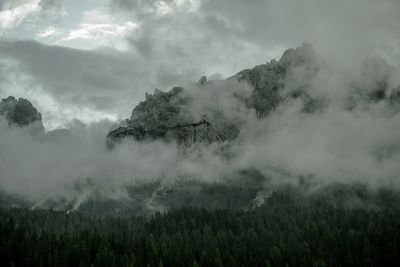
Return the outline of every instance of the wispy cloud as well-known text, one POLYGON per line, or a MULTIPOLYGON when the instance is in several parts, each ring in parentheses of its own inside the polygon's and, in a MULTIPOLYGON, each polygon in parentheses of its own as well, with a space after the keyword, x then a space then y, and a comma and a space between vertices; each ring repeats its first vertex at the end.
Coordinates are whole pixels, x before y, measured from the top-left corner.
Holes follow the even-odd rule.
POLYGON ((100 46, 112 46, 118 49, 122 49, 126 47, 126 39, 139 25, 131 20, 121 20, 111 16, 105 12, 97 9, 87 11, 83 12, 80 22, 71 28, 50 26, 40 31, 36 34, 36 38, 42 40, 49 41, 54 44, 63 45, 73 47, 83 47, 86 49, 96 48, 100 46))
POLYGON ((18 25, 25 19, 30 15, 40 12, 41 8, 40 4, 41 0, 25 0, 27 1, 17 2, 15 5, 14 1, 10 1, 5 3, 2 10, 0 10, 0 34, 5 31, 18 25))

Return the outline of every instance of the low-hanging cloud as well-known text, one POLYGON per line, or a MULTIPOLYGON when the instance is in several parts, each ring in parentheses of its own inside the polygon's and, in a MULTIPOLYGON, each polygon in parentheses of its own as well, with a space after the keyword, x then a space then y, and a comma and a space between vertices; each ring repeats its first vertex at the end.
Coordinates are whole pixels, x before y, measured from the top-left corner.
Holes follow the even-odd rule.
POLYGON ((104 121, 90 125, 85 125, 78 122, 70 126, 68 131, 64 130, 57 130, 42 136, 31 136, 28 127, 22 128, 9 127, 3 118, 0 123, 0 178, 0 192, 18 196, 30 201, 39 201, 45 197, 73 199, 76 195, 75 185, 86 185, 88 179, 98 189, 105 192, 105 197, 116 197, 116 193, 123 198, 126 187, 160 181, 164 184, 172 183, 180 179, 192 178, 204 182, 214 182, 221 178, 227 166, 223 159, 209 148, 203 148, 201 153, 187 154, 185 157, 175 143, 168 144, 162 142, 140 143, 127 140, 112 151, 105 148, 105 134, 110 128, 111 122, 104 121))
MULTIPOLYGON (((0 125, 0 187, 7 192, 21 194, 36 200, 62 188, 68 187, 89 177, 99 186, 107 188, 122 188, 127 185, 161 180, 166 184, 182 177, 207 182, 222 181, 237 171, 254 167, 274 182, 294 181, 300 177, 312 177, 319 184, 338 182, 360 182, 375 186, 399 186, 399 163, 400 117, 398 111, 389 101, 389 97, 400 85, 397 65, 400 61, 399 34, 396 27, 400 24, 398 13, 400 4, 393 0, 377 1, 367 0, 338 1, 334 2, 309 0, 299 3, 292 1, 254 1, 250 4, 242 1, 160 1, 113 0, 112 5, 115 16, 122 12, 131 16, 140 26, 127 37, 131 48, 124 52, 109 50, 87 51, 45 45, 34 42, 1 42, 0 54, 16 65, 0 65, 0 78, 7 79, 10 73, 26 73, 29 77, 29 84, 37 86, 59 102, 81 108, 86 107, 107 112, 127 115, 145 92, 154 87, 165 89, 175 84, 184 84, 186 94, 196 100, 185 110, 198 120, 205 113, 217 114, 240 128, 240 136, 229 144, 229 157, 221 153, 226 144, 198 148, 192 153, 183 152, 175 143, 126 141, 111 151, 105 150, 105 135, 112 124, 103 122, 86 125, 74 124, 69 126, 72 135, 57 135, 40 139, 34 138, 22 129, 8 127, 4 121, 0 125), (296 68, 284 78, 281 98, 286 100, 268 117, 258 118, 254 110, 248 109, 241 99, 248 97, 252 90, 249 84, 232 80, 207 82, 202 85, 189 83, 204 73, 208 75, 218 72, 227 75, 259 63, 286 48, 295 46, 305 40, 311 42, 318 52, 317 72, 311 75, 308 69, 296 68), (288 92, 300 87, 312 98, 322 102, 321 107, 312 113, 304 112, 302 98, 286 99, 288 92), (385 90, 383 99, 369 102, 368 97, 383 80, 385 90), (349 108, 349 98, 357 103, 349 108)), ((217 116, 209 116, 218 128, 217 116)))
POLYGON ((112 7, 123 12, 131 12, 132 16, 143 19, 142 24, 143 29, 142 34, 132 36, 133 44, 140 50, 140 41, 150 40, 150 45, 166 44, 176 39, 175 45, 181 47, 178 37, 181 33, 187 36, 184 47, 190 56, 198 59, 196 51, 190 47, 200 42, 204 48, 203 55, 216 55, 226 56, 226 52, 232 52, 233 59, 240 61, 241 66, 260 57, 264 51, 276 51, 272 56, 277 56, 283 49, 294 46, 304 41, 310 42, 320 51, 340 60, 351 62, 373 52, 382 54, 392 61, 399 62, 399 35, 397 28, 400 21, 397 15, 400 8, 399 2, 395 0, 386 0, 378 2, 371 0, 354 0, 348 1, 342 0, 333 2, 326 0, 308 0, 299 2, 288 0, 281 1, 275 0, 259 0, 248 3, 238 0, 228 1, 200 0, 168 1, 160 0, 149 1, 128 0, 112 0, 112 7), (219 49, 215 49, 219 43, 233 45, 232 51, 226 51, 219 49), (163 38, 163 31, 168 33, 168 38, 163 38), (239 47, 248 45, 246 51, 239 47), (241 53, 247 53, 248 60, 241 53), (259 54, 251 54, 250 50, 259 54), (190 39, 194 35, 197 39, 190 39))
MULTIPOLYGON (((253 109, 248 109, 242 100, 251 94, 252 88, 246 83, 232 79, 225 81, 210 81, 203 84, 186 84, 185 94, 195 101, 184 110, 199 120, 202 114, 208 114, 215 127, 219 127, 218 117, 231 122, 241 129, 239 136, 228 144, 216 144, 209 146, 196 146, 188 150, 175 144, 156 141, 143 143, 127 140, 112 150, 105 149, 105 136, 112 124, 106 121, 89 125, 75 122, 69 126, 69 132, 51 132, 40 138, 31 136, 25 128, 11 128, 3 121, 1 125, 0 152, 1 188, 7 192, 26 196, 30 199, 38 200, 50 194, 71 196, 73 185, 83 183, 89 178, 93 184, 107 192, 120 192, 120 196, 124 196, 124 187, 157 181, 163 184, 173 183, 181 179, 192 179, 202 182, 222 182, 241 170, 256 169, 263 173, 266 179, 279 183, 296 182, 299 177, 311 177, 318 185, 339 182, 349 183, 358 182, 374 186, 399 187, 398 179, 400 152, 398 142, 400 135, 399 113, 385 100, 369 103, 363 103, 349 110, 344 103, 344 97, 340 98, 330 92, 334 85, 337 90, 350 94, 353 84, 358 81, 359 76, 346 76, 341 72, 334 73, 335 68, 320 64, 318 72, 310 81, 306 90, 312 97, 317 96, 326 100, 323 108, 312 113, 304 113, 302 99, 292 99, 282 103, 276 111, 263 118, 258 118, 253 109), (339 81, 331 82, 332 77, 342 77, 339 81), (326 70, 333 74, 328 80, 326 70), (228 148, 229 156, 223 153, 228 148)), ((296 81, 303 87, 304 70, 294 69, 298 73, 284 85, 291 88, 295 87, 296 81)), ((362 85, 365 91, 374 86, 376 79, 366 79, 362 85)), ((377 75, 390 80, 389 68, 382 68, 381 72, 389 75, 377 75)))

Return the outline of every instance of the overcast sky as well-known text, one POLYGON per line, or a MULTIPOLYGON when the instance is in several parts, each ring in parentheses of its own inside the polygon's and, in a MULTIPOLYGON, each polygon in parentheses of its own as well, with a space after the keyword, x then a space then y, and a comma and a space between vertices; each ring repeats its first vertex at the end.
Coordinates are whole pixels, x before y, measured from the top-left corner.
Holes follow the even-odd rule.
POLYGON ((398 65, 400 61, 400 0, 339 0, 335 1, 321 0, 203 0, 0 0, 0 98, 11 95, 30 99, 42 112, 45 126, 49 129, 61 127, 74 119, 89 122, 104 119, 116 120, 128 117, 134 106, 143 98, 145 93, 157 88, 167 90, 174 86, 197 80, 202 75, 224 78, 244 69, 280 56, 286 48, 299 46, 302 42, 311 42, 317 51, 342 62, 349 58, 353 61, 366 55, 377 54, 387 59, 391 64, 398 65))

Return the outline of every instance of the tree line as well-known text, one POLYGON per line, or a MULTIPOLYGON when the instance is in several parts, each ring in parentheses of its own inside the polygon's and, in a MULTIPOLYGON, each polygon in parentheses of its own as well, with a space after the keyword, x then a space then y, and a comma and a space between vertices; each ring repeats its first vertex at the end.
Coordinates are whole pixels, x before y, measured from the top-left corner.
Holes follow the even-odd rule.
POLYGON ((119 217, 103 217, 89 216, 78 212, 67 214, 61 211, 47 210, 32 211, 25 209, 0 209, 0 266, 81 266, 108 266, 205 266, 209 267, 236 266, 393 266, 400 266, 400 210, 395 207, 359 207, 351 208, 338 205, 323 195, 313 198, 301 196, 289 190, 273 192, 262 206, 246 211, 222 210, 209 210, 198 208, 182 208, 163 213, 157 213, 148 218, 139 216, 119 217))

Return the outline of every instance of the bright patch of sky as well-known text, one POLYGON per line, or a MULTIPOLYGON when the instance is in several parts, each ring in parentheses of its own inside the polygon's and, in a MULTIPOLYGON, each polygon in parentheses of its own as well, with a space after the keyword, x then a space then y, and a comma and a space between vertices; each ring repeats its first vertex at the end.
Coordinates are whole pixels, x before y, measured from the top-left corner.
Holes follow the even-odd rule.
POLYGON ((11 2, 14 4, 6 4, 0 12, 0 37, 11 39, 17 39, 36 40, 44 44, 64 46, 74 48, 91 50, 100 47, 111 47, 118 50, 127 50, 126 36, 136 29, 138 24, 126 16, 123 15, 116 17, 111 16, 109 10, 109 0, 69 0, 61 2, 45 9, 39 0, 20 0, 11 2))

